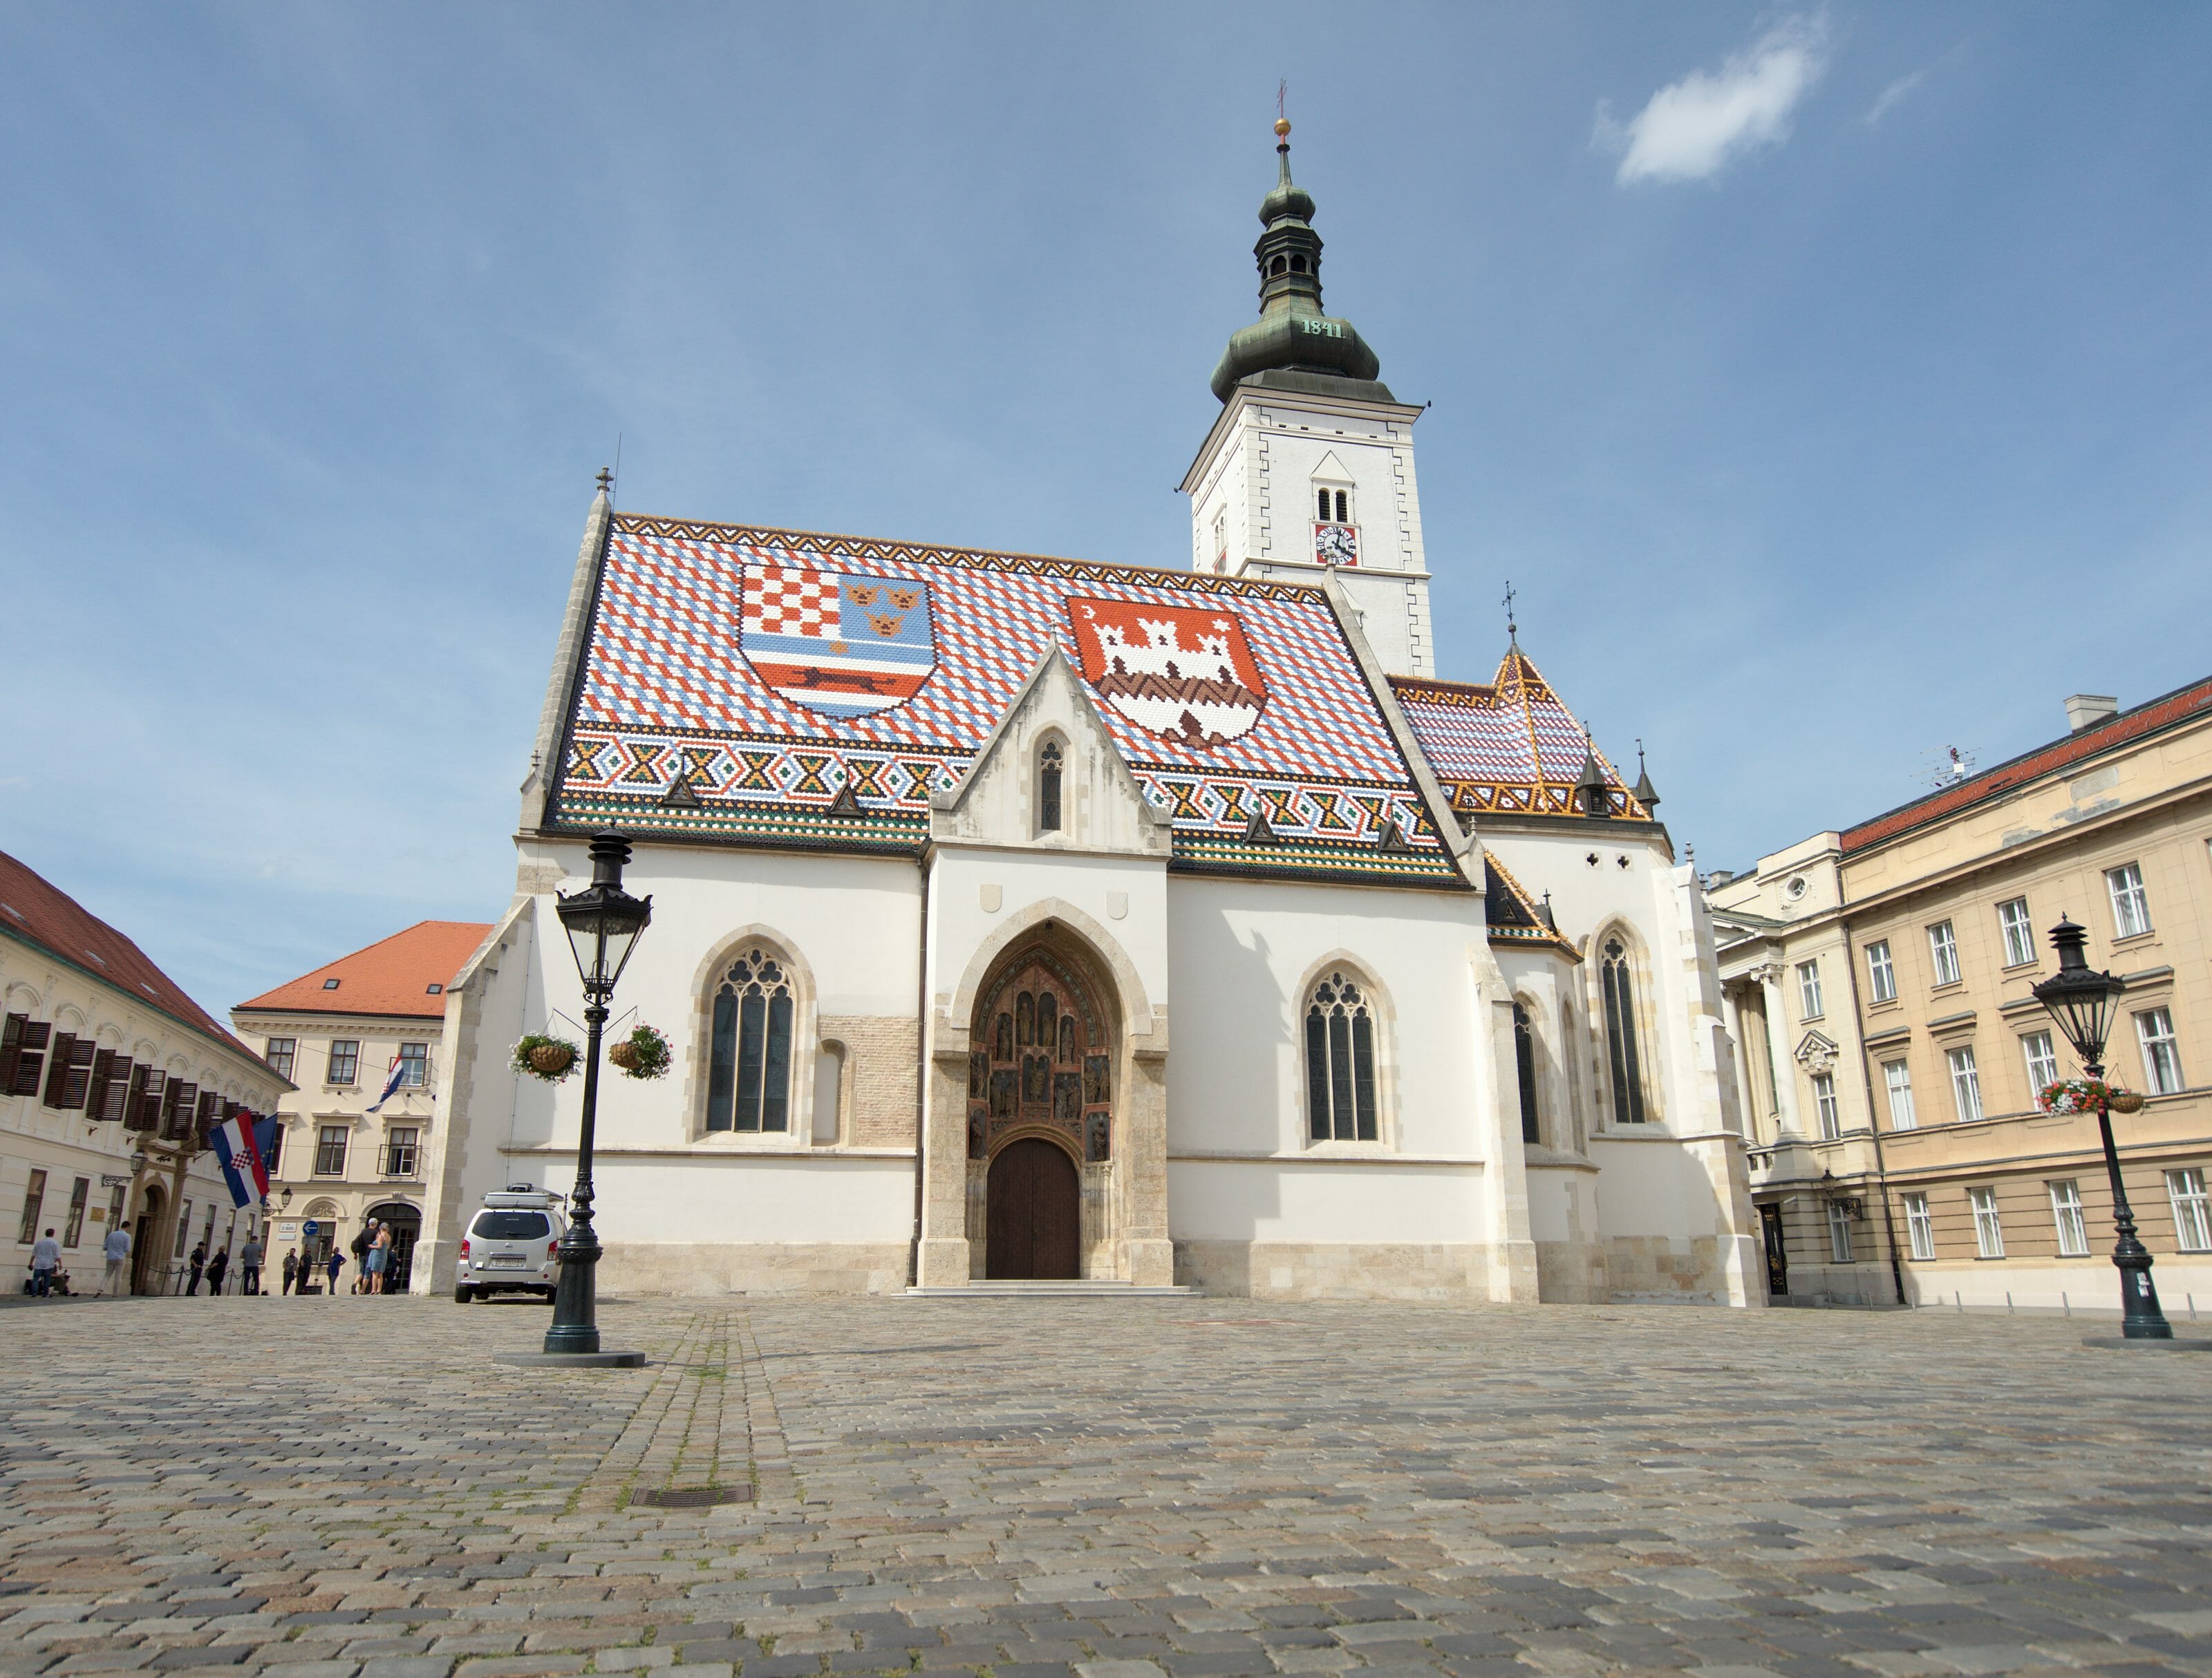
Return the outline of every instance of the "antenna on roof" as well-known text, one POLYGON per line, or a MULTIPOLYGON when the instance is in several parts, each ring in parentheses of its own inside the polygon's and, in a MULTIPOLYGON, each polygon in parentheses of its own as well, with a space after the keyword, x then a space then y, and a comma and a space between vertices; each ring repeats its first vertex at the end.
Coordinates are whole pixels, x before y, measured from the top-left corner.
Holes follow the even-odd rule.
POLYGON ((1923 759, 1923 778, 1935 791, 1942 791, 1960 784, 1970 778, 1978 763, 1974 749, 1949 746, 1941 750, 1928 753, 1923 759))
POLYGON ((1517 647, 1517 624, 1516 621, 1515 603, 1518 592, 1508 579, 1503 602, 1508 616, 1509 642, 1513 646, 1517 647))
MULTIPOLYGON (((618 432, 613 472, 613 485, 618 486, 623 436, 618 432)), ((611 500, 613 493, 611 489, 611 500)))

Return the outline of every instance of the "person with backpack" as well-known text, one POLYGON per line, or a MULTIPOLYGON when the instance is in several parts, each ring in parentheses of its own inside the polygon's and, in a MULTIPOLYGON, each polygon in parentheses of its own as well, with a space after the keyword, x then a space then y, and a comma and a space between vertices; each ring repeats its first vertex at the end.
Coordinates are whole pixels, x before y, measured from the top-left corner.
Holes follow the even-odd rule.
POLYGON ((373 1221, 366 1221, 362 1229, 349 1245, 356 1275, 351 1288, 354 1293, 367 1292, 368 1265, 366 1261, 374 1227, 373 1221))
POLYGON ((229 1262, 229 1251, 228 1247, 216 1251, 208 1262, 206 1275, 210 1298, 220 1295, 229 1262))

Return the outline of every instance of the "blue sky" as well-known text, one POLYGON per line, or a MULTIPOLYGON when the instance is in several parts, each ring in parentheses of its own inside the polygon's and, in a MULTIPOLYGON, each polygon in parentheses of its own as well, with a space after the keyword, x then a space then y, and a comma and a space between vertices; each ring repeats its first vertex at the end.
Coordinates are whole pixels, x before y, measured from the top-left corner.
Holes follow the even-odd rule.
POLYGON ((1227 334, 1253 316, 1255 209, 1271 180, 1274 88, 1287 77, 1297 178, 1318 199, 1329 308, 1356 321, 1401 397, 1435 403, 1416 433, 1444 674, 1486 679, 1501 650, 1504 581, 1519 586, 1523 642, 1618 760, 1644 739, 1675 838, 1726 866, 1912 797, 1929 755, 1954 742, 1990 762, 2062 733, 2064 694, 2102 690, 2131 705, 2206 673, 2212 588, 2212 8, 2199 6, 1241 6, 133 5, 0 10, 0 585, 7 603, 0 843, 125 930, 215 1011, 422 917, 492 918, 509 894, 515 801, 592 476, 623 439, 620 503, 633 509, 1179 565, 1189 549, 1178 480, 1217 409, 1206 382, 1227 334))

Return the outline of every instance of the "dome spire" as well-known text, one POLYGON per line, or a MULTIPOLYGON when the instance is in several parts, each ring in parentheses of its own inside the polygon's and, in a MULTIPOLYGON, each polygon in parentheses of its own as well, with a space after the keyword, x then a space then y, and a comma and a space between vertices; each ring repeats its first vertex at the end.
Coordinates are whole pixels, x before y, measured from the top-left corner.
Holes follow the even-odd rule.
POLYGON ((1292 179, 1289 158, 1291 124, 1279 107, 1274 127, 1279 160, 1279 181, 1259 206, 1263 231, 1254 250, 1260 276, 1261 318, 1234 335, 1211 380, 1213 393, 1224 403, 1238 382, 1249 375, 1279 369, 1366 382, 1376 380, 1380 361, 1349 322, 1323 314, 1319 270, 1322 242, 1313 228, 1314 201, 1292 179))

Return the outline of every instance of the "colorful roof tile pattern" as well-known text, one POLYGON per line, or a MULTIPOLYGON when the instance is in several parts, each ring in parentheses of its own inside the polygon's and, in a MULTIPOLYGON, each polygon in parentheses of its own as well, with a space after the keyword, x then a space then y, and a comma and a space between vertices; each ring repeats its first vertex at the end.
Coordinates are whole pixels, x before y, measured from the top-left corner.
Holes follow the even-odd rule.
MULTIPOLYGON (((1448 791, 1455 810, 1468 814, 1579 816, 1575 793, 1587 751, 1594 751, 1582 726, 1516 645, 1510 647, 1491 684, 1477 685, 1425 679, 1390 678, 1398 703, 1437 778, 1448 791)), ((1595 754, 1613 797, 1615 819, 1650 821, 1653 819, 1601 752, 1595 754)))
POLYGON ((1174 817, 1176 866, 1326 875, 1466 887, 1321 590, 1030 556, 620 514, 613 519, 548 826, 599 825, 744 843, 913 852, 927 839, 931 793, 953 788, 1048 646, 1057 642, 1079 672, 1146 795, 1174 817))
POLYGON ((2212 677, 2118 713, 2096 725, 2008 760, 1953 786, 1914 801, 1842 833, 1839 847, 1845 855, 1864 851, 1898 836, 1941 821, 1983 801, 2010 792, 2042 778, 2071 767, 2105 751, 2139 740, 2212 711, 2212 677))

